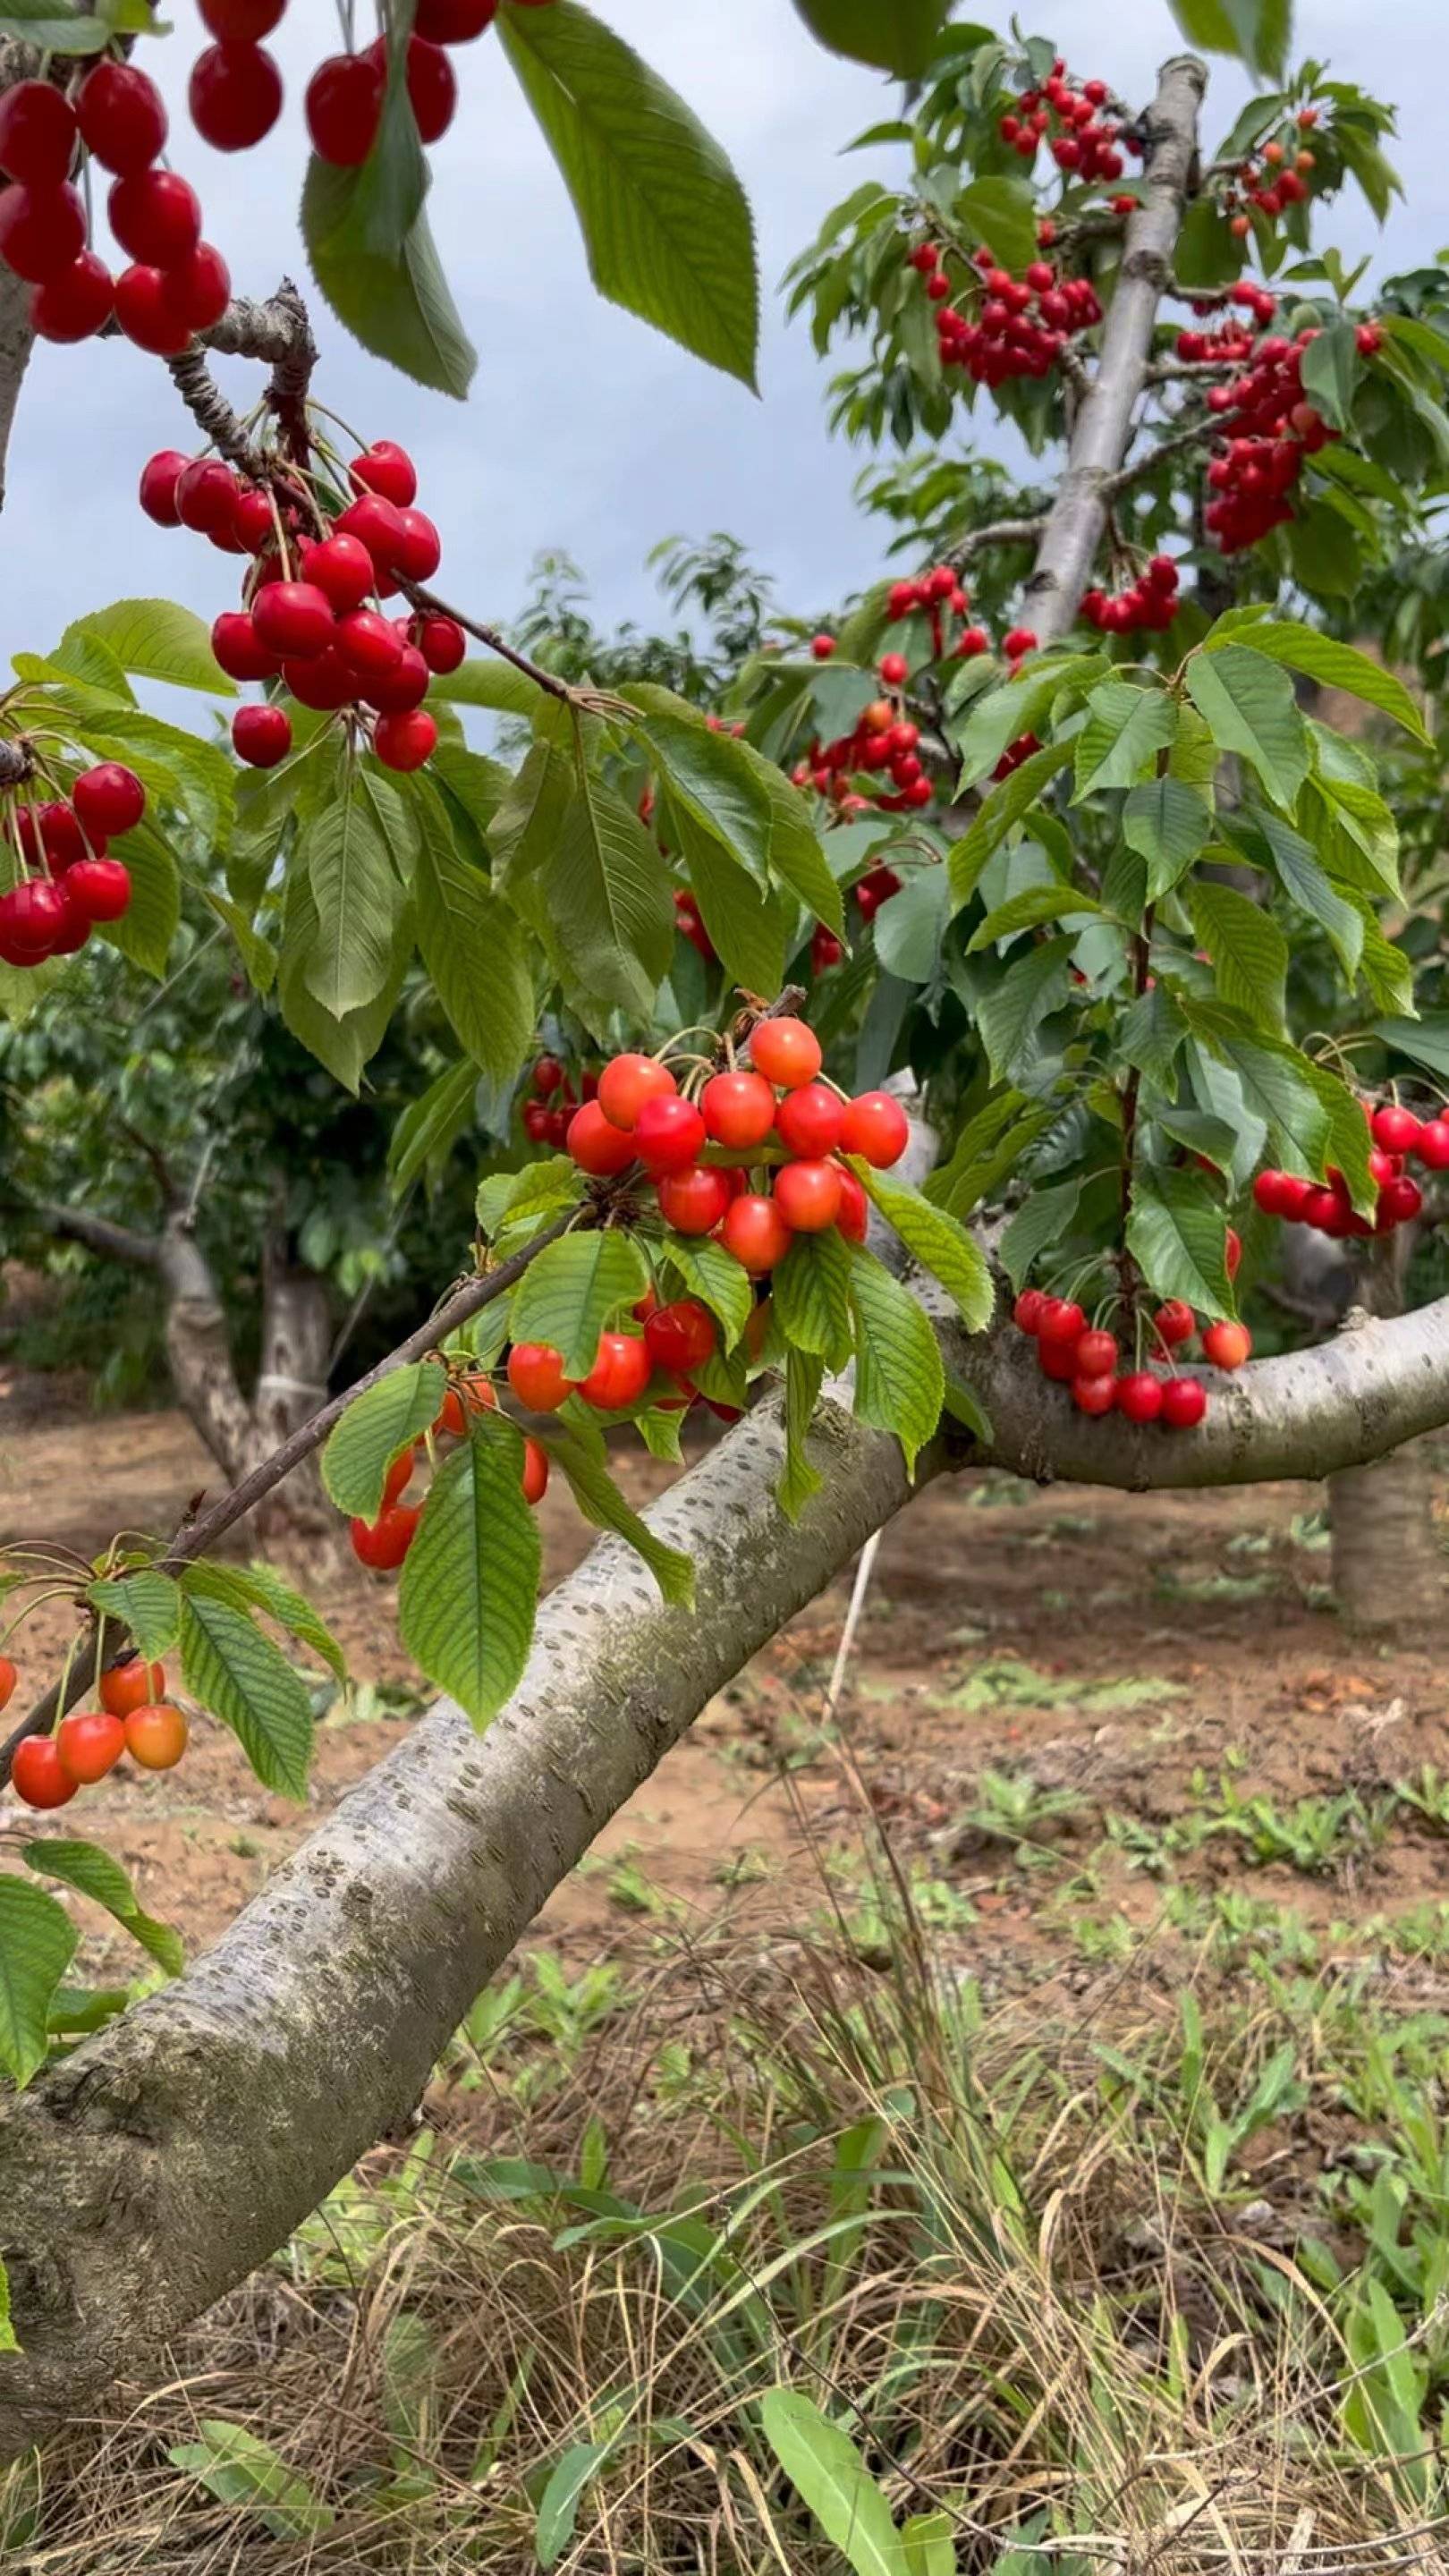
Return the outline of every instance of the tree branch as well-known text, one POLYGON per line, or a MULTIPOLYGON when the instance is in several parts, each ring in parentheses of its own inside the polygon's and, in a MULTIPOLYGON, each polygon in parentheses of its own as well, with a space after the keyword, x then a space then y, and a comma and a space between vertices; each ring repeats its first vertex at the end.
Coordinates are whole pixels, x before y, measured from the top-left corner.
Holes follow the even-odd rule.
POLYGON ((1220 434, 1220 423, 1215 417, 1209 416, 1160 440, 1133 462, 1122 467, 1103 488, 1109 503, 1149 479, 1165 460, 1220 434))
POLYGON ((135 1267, 156 1269, 162 1253, 159 1238, 145 1236, 94 1213, 52 1202, 23 1202, 29 1211, 51 1234, 79 1244, 101 1256, 135 1267))
MULTIPOLYGON (((34 341, 30 322, 31 288, 7 268, 0 266, 0 511, 4 507, 8 450, 19 396, 34 341)), ((33 47, 14 39, 0 36, 0 95, 21 81, 35 76, 41 59, 33 47)))

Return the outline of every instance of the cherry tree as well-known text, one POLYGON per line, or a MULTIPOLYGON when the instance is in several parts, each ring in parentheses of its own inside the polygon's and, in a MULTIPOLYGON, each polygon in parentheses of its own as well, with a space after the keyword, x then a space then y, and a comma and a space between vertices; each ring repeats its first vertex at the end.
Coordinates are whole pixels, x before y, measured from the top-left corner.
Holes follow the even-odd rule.
MULTIPOLYGON (((30 1674, 4 1760, 25 1803, 60 1808, 119 1759, 170 1768, 198 1710, 231 1729, 269 1787, 304 1795, 312 1719, 293 1649, 342 1668, 324 1619, 292 1584, 218 1546, 312 1457, 364 1563, 397 1572, 401 1638, 444 1697, 191 1967, 104 1850, 67 1832, 22 1838, 0 1888, 0 2158, 14 2348, 0 2363, 4 2444, 33 2440, 264 2258, 369 2143, 408 2114, 448 2033, 551 1890, 711 1696, 933 1476, 981 1465, 1145 1490, 1352 1471, 1449 1420, 1449 1300, 1350 1325, 1319 1347, 1250 1362, 1236 1279, 1276 1224, 1380 1243, 1421 1218, 1445 1140, 1409 945, 1388 936, 1399 836, 1369 749, 1304 712, 1301 682, 1347 691, 1419 756, 1432 742, 1420 699, 1330 624, 1402 536, 1443 449, 1449 342, 1406 295, 1367 311, 1316 225, 1343 184, 1386 203, 1385 110, 1316 69, 1288 70, 1281 11, 1181 6, 1189 39, 1245 48, 1267 85, 1211 159, 1199 139, 1206 66, 1178 54, 1136 105, 1044 42, 953 25, 940 0, 889 13, 799 0, 820 40, 907 78, 908 182, 869 182, 832 220, 798 277, 823 344, 841 317, 874 335, 869 366, 840 391, 845 426, 944 439, 963 407, 989 397, 1044 458, 1041 504, 1001 519, 977 507, 989 476, 943 457, 939 558, 752 655, 715 708, 650 679, 566 677, 450 597, 407 447, 343 432, 319 398, 328 321, 292 287, 239 299, 182 174, 158 166, 166 129, 133 5, 74 16, 51 4, 0 13, 12 86, 0 107, 3 411, 34 329, 84 343, 114 324, 155 355, 200 442, 140 465, 141 507, 228 557, 213 628, 158 600, 114 602, 18 665, 0 708, 2 1006, 85 1006, 95 940, 164 979, 183 906, 204 903, 292 1038, 353 1092, 419 991, 457 1052, 403 1114, 420 1163, 463 1132, 481 1075, 509 1103, 509 1144, 415 1331, 171 1532, 121 1535, 90 1565, 26 1532, 7 1547, 7 1696, 37 1595, 74 1601, 75 1641, 60 1673, 30 1674), (63 1989, 75 1932, 46 1875, 107 1904, 167 1979, 120 2015, 63 1989), (629 1429, 668 1458, 695 1403, 734 1425, 642 1518, 612 1480, 604 1434, 629 1429), (540 1609, 534 1501, 553 1474, 608 1536, 540 1609), (132 685, 160 678, 229 700, 232 750, 149 714, 132 685), (218 392, 208 350, 256 359, 265 391, 243 417, 218 392), (116 239, 129 267, 102 256, 69 173, 81 150, 116 239), (505 717, 516 758, 470 749, 459 709, 505 717), (198 840, 225 855, 225 888, 187 858, 198 840), (1335 1009, 1300 1010, 1327 971, 1335 1009)), ((321 305, 396 368, 463 394, 472 354, 426 229, 427 146, 448 119, 465 42, 502 43, 561 166, 602 291, 748 382, 758 307, 747 205, 692 112, 575 0, 421 0, 383 10, 379 44, 317 67, 302 231, 321 305)), ((190 112, 208 139, 239 150, 262 140, 281 96, 264 42, 284 0, 207 0, 190 112)))

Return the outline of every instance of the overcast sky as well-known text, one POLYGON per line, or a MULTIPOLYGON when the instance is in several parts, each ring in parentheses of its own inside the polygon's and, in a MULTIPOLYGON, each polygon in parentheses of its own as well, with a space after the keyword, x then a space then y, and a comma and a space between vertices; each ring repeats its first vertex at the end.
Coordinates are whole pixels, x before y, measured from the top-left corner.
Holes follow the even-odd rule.
MULTIPOLYGON (((659 537, 727 528, 743 536, 802 612, 822 607, 875 573, 881 541, 852 508, 851 485, 866 456, 825 437, 822 369, 802 325, 784 326, 774 293, 784 266, 879 155, 838 156, 851 135, 890 110, 888 86, 814 46, 786 0, 596 0, 600 13, 689 98, 731 154, 756 208, 767 310, 759 401, 592 293, 564 187, 493 39, 456 53, 464 95, 454 129, 434 153, 433 227, 481 364, 467 405, 422 392, 357 347, 319 304, 319 395, 366 434, 402 436, 419 457, 425 504, 444 530, 444 588, 490 618, 514 613, 535 551, 563 546, 584 566, 603 617, 650 616, 656 601, 643 558, 659 537)), ((134 505, 138 466, 154 447, 191 442, 162 366, 121 342, 37 352, 21 403, 0 545, 0 653, 49 645, 69 616, 118 596, 157 592, 184 598, 209 617, 230 600, 229 564, 194 535, 155 530, 134 505)), ((1337 236, 1392 268, 1406 266, 1449 241, 1449 158, 1443 143, 1443 50, 1448 0, 1298 0, 1298 43, 1345 76, 1386 87, 1402 112, 1396 157, 1408 192, 1381 238, 1353 195, 1337 236)), ((287 269, 305 278, 294 214, 304 163, 299 95, 334 23, 328 0, 295 0, 275 44, 289 81, 286 117, 258 151, 234 158, 209 151, 175 105, 201 37, 194 0, 176 0, 176 36, 141 50, 173 100, 173 160, 202 190, 209 231, 231 262, 236 290, 265 295, 287 269)), ((1178 42, 1165 0, 1071 0, 1070 62, 1079 77, 1100 71, 1129 99, 1149 96, 1156 62, 1178 42)), ((1216 140, 1246 93, 1240 75, 1216 66, 1207 125, 1216 140)), ((1050 28, 1050 10, 1021 9, 1025 26, 1050 28)), ((256 374, 234 362, 227 372, 239 392, 256 374)))

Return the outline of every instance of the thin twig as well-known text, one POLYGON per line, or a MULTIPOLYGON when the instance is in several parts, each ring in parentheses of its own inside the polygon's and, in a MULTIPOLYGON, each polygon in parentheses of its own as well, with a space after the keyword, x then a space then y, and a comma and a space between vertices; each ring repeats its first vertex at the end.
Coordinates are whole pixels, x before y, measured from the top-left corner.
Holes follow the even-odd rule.
POLYGON ((1221 434, 1221 424, 1218 418, 1211 415, 1163 439, 1132 463, 1123 467, 1104 487, 1107 495, 1114 498, 1148 480, 1163 461, 1208 439, 1221 434))
POLYGON ((881 1534, 878 1530, 870 1538, 861 1552, 845 1621, 826 1693, 823 1711, 823 1722, 829 1724, 833 1718, 840 1698, 856 1634, 861 1620, 879 1546, 881 1534))

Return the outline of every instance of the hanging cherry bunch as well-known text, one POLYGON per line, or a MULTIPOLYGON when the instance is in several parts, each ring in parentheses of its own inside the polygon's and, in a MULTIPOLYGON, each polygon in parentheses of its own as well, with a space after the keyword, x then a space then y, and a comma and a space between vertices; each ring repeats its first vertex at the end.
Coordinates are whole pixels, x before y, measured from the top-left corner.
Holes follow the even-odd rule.
POLYGON ((1288 206, 1304 201, 1311 192, 1316 156, 1304 139, 1319 123, 1319 111, 1310 105, 1299 111, 1292 126, 1260 146, 1257 158, 1250 156, 1241 162, 1223 197, 1230 230, 1237 239, 1247 238, 1252 229, 1252 218, 1246 209, 1252 205, 1270 227, 1288 206))
POLYGON ((536 1060, 529 1077, 531 1097, 525 1101, 521 1114, 524 1133, 530 1141, 562 1148, 566 1141, 568 1128, 579 1099, 590 1100, 597 1094, 598 1076, 594 1070, 581 1070, 577 1090, 563 1062, 554 1053, 544 1053, 536 1060))
POLYGON ((1024 162, 1033 162, 1044 140, 1059 168, 1081 182, 1120 180, 1125 164, 1118 142, 1139 153, 1141 141, 1110 113, 1112 93, 1108 82, 1094 77, 1075 87, 1062 57, 1057 59, 1044 83, 1022 89, 999 122, 999 134, 1024 162))
MULTIPOLYGON (((1252 357, 1254 334, 1246 322, 1238 322, 1227 314, 1218 328, 1210 333, 1183 329, 1178 333, 1175 344, 1176 357, 1187 363, 1246 365, 1252 357)), ((1241 281, 1228 292, 1227 302, 1250 315, 1260 329, 1266 328, 1277 316, 1277 298, 1268 290, 1250 281, 1241 281)), ((1201 319, 1217 310, 1217 299, 1193 298, 1192 311, 1201 319)))
POLYGON ((997 263, 989 247, 978 248, 970 263, 977 275, 967 291, 974 315, 957 307, 939 245, 927 240, 910 251, 908 264, 922 276, 927 295, 937 307, 936 332, 943 366, 962 368, 976 382, 994 387, 1019 377, 1045 377, 1071 338, 1101 321, 1103 307, 1089 279, 1060 276, 1048 260, 1030 262, 1019 280, 997 263))
POLYGON ((1367 1161, 1377 1191, 1373 1219, 1355 1211, 1346 1180, 1340 1170, 1331 1166, 1322 1185, 1271 1167, 1257 1174, 1253 1192, 1256 1204, 1265 1213, 1291 1223, 1302 1223, 1335 1239, 1387 1235, 1421 1215, 1425 1199, 1419 1185, 1404 1167, 1411 1158, 1432 1172, 1449 1170, 1449 1118, 1439 1116, 1423 1121, 1397 1102, 1362 1104, 1374 1142, 1367 1161))
MULTIPOLYGON (((173 1769, 185 1752, 189 1730, 183 1711, 165 1698, 166 1678, 163 1664, 133 1659, 108 1669, 99 1679, 97 1709, 75 1711, 63 1717, 51 1734, 26 1736, 15 1753, 10 1784, 25 1805, 43 1811, 68 1804, 81 1787, 94 1785, 109 1774, 126 1754, 144 1771, 173 1769)), ((10 1700, 17 1677, 14 1664, 0 1656, 0 1709, 10 1700)))
MULTIPOLYGON (((873 807, 885 811, 903 811, 927 807, 935 792, 918 755, 920 728, 903 713, 897 697, 883 696, 868 703, 852 732, 827 743, 812 742, 807 757, 792 769, 792 782, 798 787, 812 786, 819 795, 832 799, 843 816, 857 816, 873 807), (851 782, 879 776, 882 784, 872 789, 851 782)), ((901 679, 890 684, 897 692, 909 671, 901 657, 887 657, 887 662, 900 663, 901 679)))
POLYGON ((31 802, 26 791, 36 775, 44 776, 38 752, 21 737, 5 747, 21 752, 26 778, 0 801, 0 826, 17 879, 0 898, 0 961, 21 969, 34 969, 52 957, 72 955, 85 946, 94 925, 119 921, 131 904, 131 876, 123 860, 109 853, 109 840, 133 830, 143 817, 147 800, 142 782, 124 765, 108 761, 81 773, 68 794, 31 802))
MULTIPOLYGON (((1136 1425, 1160 1422, 1167 1429, 1192 1429, 1204 1419, 1209 1393, 1199 1377, 1178 1372, 1177 1359, 1200 1330, 1193 1309, 1182 1299, 1164 1301, 1151 1318, 1151 1334, 1168 1374, 1153 1366, 1125 1367, 1116 1336, 1100 1324, 1092 1325, 1080 1304, 1028 1286, 1017 1298, 1013 1312, 1018 1329, 1035 1341, 1042 1375, 1068 1385, 1075 1408, 1096 1418, 1117 1410, 1136 1425)), ((1252 1352, 1251 1335, 1243 1324, 1219 1318, 1201 1329, 1203 1358, 1220 1372, 1230 1373, 1243 1365, 1252 1352)), ((1241 1261, 1241 1242, 1234 1229, 1225 1230, 1225 1265, 1229 1279, 1235 1276, 1241 1261)))
MULTIPOLYGON (((1207 483, 1218 496, 1205 511, 1205 523, 1224 555, 1239 552, 1294 515, 1288 496, 1301 475, 1304 459, 1340 437, 1302 392, 1302 352, 1319 334, 1309 326, 1292 341, 1274 334, 1258 342, 1250 370, 1229 385, 1210 388, 1207 407, 1233 432, 1207 468, 1207 483)), ((1377 323, 1357 325, 1356 344, 1361 356, 1372 357, 1382 344, 1377 323)))
POLYGON ((1179 574, 1177 564, 1172 558, 1161 554, 1151 557, 1142 573, 1129 587, 1112 596, 1095 587, 1083 594, 1080 613, 1085 622, 1105 632, 1125 634, 1140 630, 1167 631, 1177 615, 1179 574))
MULTIPOLYGON (((212 648, 221 670, 237 681, 276 681, 306 708, 344 716, 365 735, 382 764, 400 772, 420 768, 437 744, 437 724, 422 703, 434 674, 455 671, 466 654, 466 637, 453 619, 423 609, 390 618, 381 605, 404 585, 429 581, 442 557, 436 524, 416 507, 417 475, 410 455, 393 441, 377 440, 344 467, 321 432, 310 428, 306 463, 272 449, 258 450, 261 480, 248 480, 210 451, 192 459, 172 450, 152 456, 141 473, 140 506, 155 523, 203 533, 223 552, 250 556, 239 609, 222 612, 212 627, 212 648)), ((237 756, 254 766, 271 769, 290 751, 293 730, 285 708, 271 701, 241 707, 232 722, 237 756)))

